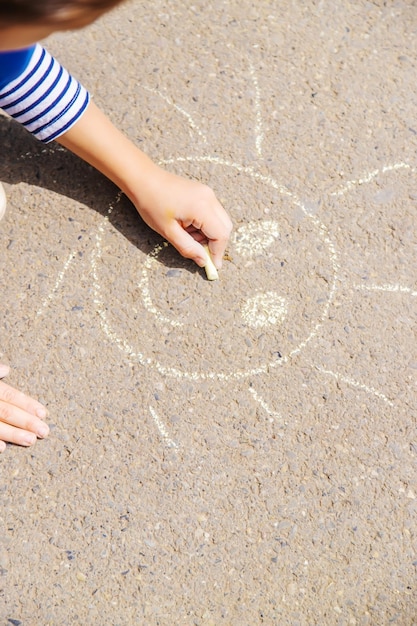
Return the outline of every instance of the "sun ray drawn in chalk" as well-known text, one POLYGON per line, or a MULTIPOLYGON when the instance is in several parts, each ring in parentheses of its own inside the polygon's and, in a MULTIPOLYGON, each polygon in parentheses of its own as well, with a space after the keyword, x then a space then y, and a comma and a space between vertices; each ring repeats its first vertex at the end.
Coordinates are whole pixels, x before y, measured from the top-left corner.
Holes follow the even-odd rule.
POLYGON ((42 302, 40 308, 38 309, 36 314, 38 318, 45 314, 47 310, 56 296, 60 289, 63 284, 64 280, 69 268, 73 261, 77 252, 71 251, 67 259, 64 264, 62 269, 59 273, 54 285, 51 290, 42 302))
POLYGON ((253 83, 255 94, 254 101, 255 117, 256 121, 255 130, 255 143, 257 154, 261 159, 263 155, 262 150, 262 146, 264 137, 263 128, 263 124, 261 108, 261 94, 259 86, 259 82, 255 68, 251 60, 249 60, 249 69, 251 78, 253 83))
POLYGON ((153 407, 149 405, 149 410, 152 417, 160 434, 162 440, 168 448, 178 449, 178 444, 171 438, 165 425, 153 407))
POLYGON ((358 284, 354 285, 354 289, 365 291, 371 291, 387 293, 397 293, 410 295, 412 297, 417 297, 417 290, 414 290, 408 287, 396 284, 394 285, 390 285, 386 284, 382 285, 368 284, 358 284))
POLYGON ((248 389, 249 393, 253 396, 254 400, 259 404, 264 411, 269 417, 270 421, 274 421, 274 419, 282 420, 283 419, 280 413, 270 408, 270 407, 264 400, 256 391, 252 385, 248 389))

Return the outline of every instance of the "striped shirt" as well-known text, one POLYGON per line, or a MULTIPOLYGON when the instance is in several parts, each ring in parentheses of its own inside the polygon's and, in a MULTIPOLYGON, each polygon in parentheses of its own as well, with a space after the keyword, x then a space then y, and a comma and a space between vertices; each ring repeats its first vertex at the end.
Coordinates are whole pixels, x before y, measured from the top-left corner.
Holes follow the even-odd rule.
POLYGON ((21 123, 25 128, 42 141, 46 143, 55 139, 70 129, 80 118, 85 111, 89 102, 90 97, 86 89, 65 70, 39 43, 29 49, 6 52, 0 52, 0 107, 6 113, 21 123))

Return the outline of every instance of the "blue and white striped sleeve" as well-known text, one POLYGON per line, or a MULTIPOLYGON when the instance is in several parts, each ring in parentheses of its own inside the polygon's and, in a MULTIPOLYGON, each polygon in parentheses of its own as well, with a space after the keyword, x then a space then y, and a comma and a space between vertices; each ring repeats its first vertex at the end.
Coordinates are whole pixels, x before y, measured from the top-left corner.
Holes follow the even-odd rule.
MULTIPOLYGON (((33 47, 33 52, 25 68, 4 85, 0 85, 0 108, 23 125, 26 129, 43 142, 48 143, 68 131, 80 118, 87 108, 90 97, 86 89, 63 68, 39 43, 33 47)), ((7 72, 7 59, 0 54, 0 65, 4 66, 3 71, 7 72)))

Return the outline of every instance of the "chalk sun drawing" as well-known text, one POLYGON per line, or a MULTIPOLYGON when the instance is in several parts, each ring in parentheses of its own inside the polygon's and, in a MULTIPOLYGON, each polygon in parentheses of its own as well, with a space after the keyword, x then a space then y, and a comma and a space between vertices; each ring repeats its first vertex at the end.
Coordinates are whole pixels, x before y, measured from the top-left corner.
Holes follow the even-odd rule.
MULTIPOLYGON (((166 242, 158 244, 143 258, 137 250, 126 253, 126 262, 115 286, 107 284, 103 278, 103 245, 120 247, 125 253, 126 241, 111 225, 109 217, 117 212, 120 194, 97 228, 91 264, 95 306, 103 333, 131 362, 140 364, 167 380, 226 384, 236 396, 245 391, 270 421, 281 421, 288 417, 282 412, 279 389, 268 396, 273 402, 267 402, 257 388, 257 380, 268 380, 265 388, 277 386, 273 379, 284 368, 295 367, 294 361, 326 335, 326 324, 334 307, 341 286, 349 286, 355 293, 396 294, 413 299, 417 296, 416 288, 392 282, 357 282, 346 277, 343 249, 324 215, 320 218, 291 190, 275 178, 247 165, 217 155, 196 154, 162 160, 161 165, 183 169, 184 175, 213 179, 234 219, 235 227, 229 247, 230 261, 225 261, 220 280, 210 285, 192 264, 181 259, 166 242), (152 328, 152 332, 140 333, 143 326, 152 328), (117 300, 117 311, 111 304, 117 300)), ((306 356, 303 365, 322 375, 370 396, 389 407, 394 401, 381 388, 306 356)), ((397 172, 415 174, 415 167, 402 162, 382 167, 343 184, 329 195, 328 200, 336 201, 397 172)), ((159 91, 145 87, 146 92, 173 109, 182 117, 205 151, 210 141, 190 114, 159 91)), ((255 130, 254 143, 257 156, 262 160, 264 133, 262 120, 260 90, 254 67, 250 66, 250 76, 254 86, 255 130)), ((151 404, 148 411, 164 444, 176 450, 180 445, 170 434, 163 419, 151 404)), ((56 296, 74 256, 72 251, 51 292, 41 305, 37 315, 42 315, 56 296)))

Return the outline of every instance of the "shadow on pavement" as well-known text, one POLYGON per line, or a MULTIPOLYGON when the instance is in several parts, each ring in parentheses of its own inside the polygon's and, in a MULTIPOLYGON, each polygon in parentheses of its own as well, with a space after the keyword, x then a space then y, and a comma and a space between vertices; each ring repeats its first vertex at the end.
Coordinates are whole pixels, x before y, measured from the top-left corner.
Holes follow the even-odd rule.
MULTIPOLYGON (((0 115, 0 144, 1 148, 0 171, 0 181, 13 185, 23 182, 35 186, 49 190, 82 204, 103 216, 108 215, 109 206, 115 203, 118 193, 117 187, 99 172, 82 160, 56 143, 44 144, 38 141, 16 122, 4 115, 0 115)), ((124 194, 117 208, 109 217, 111 224, 138 249, 145 253, 152 251, 163 239, 145 224, 138 215, 136 209, 124 194)), ((172 254, 164 254, 160 262, 169 267, 180 267, 191 272, 200 271, 192 262, 184 259, 172 248, 172 254)))

